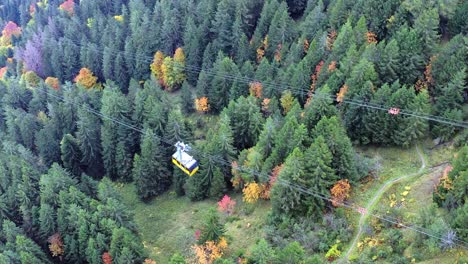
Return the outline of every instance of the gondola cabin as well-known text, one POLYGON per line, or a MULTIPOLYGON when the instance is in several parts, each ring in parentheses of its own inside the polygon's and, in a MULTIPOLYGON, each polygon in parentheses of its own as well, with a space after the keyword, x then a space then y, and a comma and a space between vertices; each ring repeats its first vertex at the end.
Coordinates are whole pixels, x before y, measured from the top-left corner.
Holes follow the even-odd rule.
POLYGON ((178 142, 175 146, 177 147, 177 151, 172 155, 172 162, 183 171, 190 176, 191 176, 197 172, 199 168, 197 160, 193 159, 194 158, 184 151, 189 149, 188 146, 180 142, 178 142))

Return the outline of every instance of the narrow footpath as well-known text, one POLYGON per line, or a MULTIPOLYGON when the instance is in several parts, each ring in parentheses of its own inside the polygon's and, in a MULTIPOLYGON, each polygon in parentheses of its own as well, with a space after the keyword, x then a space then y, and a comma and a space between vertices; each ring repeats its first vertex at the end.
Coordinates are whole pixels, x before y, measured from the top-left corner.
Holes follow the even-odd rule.
MULTIPOLYGON (((394 179, 392 179, 384 183, 384 184, 375 194, 371 200, 370 200, 365 208, 367 212, 371 212, 372 209, 375 204, 380 198, 385 191, 394 184, 402 180, 418 175, 423 172, 426 167, 426 162, 418 146, 416 144, 416 150, 421 162, 421 166, 417 172, 410 174, 404 175, 394 179)), ((368 214, 362 214, 359 221, 358 227, 358 231, 352 243, 347 252, 339 263, 344 263, 348 262, 349 256, 355 247, 360 238, 363 230, 363 226, 365 222, 368 217, 368 214)))

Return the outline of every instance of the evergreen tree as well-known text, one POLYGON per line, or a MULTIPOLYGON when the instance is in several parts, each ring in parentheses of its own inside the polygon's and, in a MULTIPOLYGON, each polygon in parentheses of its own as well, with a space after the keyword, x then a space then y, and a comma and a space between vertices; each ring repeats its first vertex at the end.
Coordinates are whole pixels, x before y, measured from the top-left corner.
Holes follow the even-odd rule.
POLYGON ((141 156, 137 154, 134 159, 133 177, 137 187, 137 191, 141 200, 146 200, 152 197, 163 193, 170 185, 170 173, 163 161, 162 157, 163 153, 159 140, 151 130, 147 130, 142 139, 141 152, 141 156))
POLYGON ((421 74, 424 67, 423 54, 423 46, 422 41, 416 30, 406 27, 402 27, 396 34, 395 38, 399 46, 399 66, 397 69, 397 75, 402 83, 411 85, 415 83, 417 79, 421 74))
POLYGON ((431 9, 425 9, 417 18, 414 23, 414 28, 419 37, 422 41, 424 53, 427 60, 430 55, 434 50, 439 39, 438 31, 440 22, 439 21, 439 14, 435 7, 431 9))
MULTIPOLYGON (((203 53, 200 49, 200 40, 201 34, 199 30, 195 24, 193 17, 190 16, 187 20, 187 23, 185 27, 185 32, 183 38, 184 45, 184 49, 187 55, 186 62, 189 67, 201 67, 203 53)), ((198 78, 198 74, 193 71, 187 71, 187 80, 191 85, 195 85, 198 78)))
POLYGON ((293 23, 289 16, 287 8, 287 4, 285 2, 281 2, 272 19, 271 24, 268 31, 268 46, 266 51, 266 55, 271 59, 276 51, 291 42, 295 35, 294 27, 290 27, 293 23))
POLYGON ((230 92, 234 82, 231 78, 226 78, 226 76, 237 76, 240 74, 237 65, 230 59, 226 57, 223 57, 222 53, 219 52, 217 60, 214 66, 216 70, 216 74, 212 80, 208 98, 209 98, 211 107, 212 110, 217 113, 221 112, 222 109, 228 105, 229 101, 229 97, 227 96, 230 92))
MULTIPOLYGON (((101 130, 101 141, 103 152, 103 162, 108 176, 113 179, 119 178, 124 180, 128 180, 131 173, 131 159, 132 157, 130 148, 131 144, 129 137, 128 137, 130 129, 116 123, 111 120, 105 119, 101 130)), ((119 120, 124 120, 125 123, 129 123, 130 114, 128 102, 122 93, 110 84, 106 88, 103 93, 101 114, 119 120)))
POLYGON ((213 23, 212 28, 212 32, 214 35, 214 39, 213 43, 215 50, 219 50, 229 55, 233 45, 232 32, 232 28, 234 21, 233 15, 235 12, 234 7, 234 1, 222 0, 218 4, 217 9, 213 23))
POLYGON ((386 42, 380 42, 377 47, 377 48, 381 53, 380 61, 379 59, 376 63, 376 66, 379 73, 379 79, 384 83, 392 83, 398 79, 399 56, 399 47, 397 41, 393 38, 387 45, 386 42))
POLYGON ((181 89, 181 109, 182 113, 186 115, 189 114, 193 113, 195 111, 194 104, 194 98, 193 94, 192 89, 188 83, 189 82, 184 82, 181 89))
POLYGON ((78 141, 70 134, 66 134, 63 138, 61 142, 61 156, 62 162, 64 167, 69 170, 71 174, 77 176, 81 176, 82 171, 81 167, 82 155, 80 150, 78 141))
POLYGON ((234 146, 238 149, 244 149, 252 147, 256 142, 259 134, 261 130, 262 125, 264 121, 259 108, 256 104, 255 98, 250 96, 249 98, 241 97, 235 102, 231 101, 228 107, 222 112, 230 118, 230 123, 233 133, 234 142, 234 146))
POLYGON ((85 103, 78 111, 78 119, 77 126, 78 128, 76 136, 79 143, 80 150, 82 157, 81 164, 83 164, 85 168, 86 173, 94 177, 102 176, 104 171, 102 157, 102 148, 100 140, 101 138, 101 121, 99 117, 90 112, 84 109, 90 107, 85 103))
POLYGON ((304 111, 304 117, 303 122, 306 126, 308 131, 311 132, 317 123, 324 117, 331 117, 337 115, 337 110, 333 103, 332 99, 329 99, 330 94, 330 90, 326 84, 325 86, 318 90, 313 98, 309 104, 305 106, 304 111))
POLYGON ((225 229, 224 225, 220 222, 220 218, 218 214, 214 209, 210 209, 207 214, 204 220, 201 232, 200 240, 199 238, 198 242, 199 244, 203 244, 208 241, 212 241, 217 242, 224 234, 225 233, 225 229))
POLYGON ((323 136, 333 156, 331 166, 339 177, 341 179, 348 179, 351 181, 357 181, 361 175, 357 175, 355 160, 354 158, 355 154, 350 140, 346 134, 346 131, 340 123, 338 118, 335 116, 329 118, 323 117, 318 123, 314 129, 313 134, 314 138, 321 136, 323 136))

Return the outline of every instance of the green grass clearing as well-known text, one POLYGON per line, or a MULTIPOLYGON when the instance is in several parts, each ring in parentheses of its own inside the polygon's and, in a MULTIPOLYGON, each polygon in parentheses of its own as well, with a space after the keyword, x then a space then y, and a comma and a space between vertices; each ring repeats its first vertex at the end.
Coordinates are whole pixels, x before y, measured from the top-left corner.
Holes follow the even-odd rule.
MULTIPOLYGON (((151 258, 157 261, 157 263, 168 263, 170 258, 173 254, 178 252, 186 256, 191 255, 191 246, 196 243, 194 235, 195 231, 201 227, 206 212, 211 208, 217 208, 217 201, 211 200, 207 200, 199 202, 192 202, 186 197, 177 197, 175 193, 170 191, 146 203, 141 202, 136 195, 134 184, 118 184, 116 187, 120 192, 126 205, 134 211, 134 219, 139 231, 145 247, 149 253, 151 258)), ((263 236, 262 228, 270 210, 270 203, 266 201, 260 201, 256 204, 255 209, 251 214, 247 215, 242 213, 242 199, 241 195, 233 195, 233 199, 237 202, 235 215, 240 219, 226 223, 226 234, 229 244, 227 254, 231 255, 239 251, 245 251, 249 246, 254 245, 257 240, 263 236)), ((225 216, 221 218, 225 221, 225 216)))

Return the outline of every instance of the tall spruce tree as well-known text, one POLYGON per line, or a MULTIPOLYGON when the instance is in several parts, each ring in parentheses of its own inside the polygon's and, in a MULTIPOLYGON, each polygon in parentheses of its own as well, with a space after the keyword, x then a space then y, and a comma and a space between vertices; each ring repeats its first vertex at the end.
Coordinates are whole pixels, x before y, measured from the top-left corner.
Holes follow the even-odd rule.
POLYGON ((167 166, 162 157, 164 152, 159 140, 151 130, 147 130, 142 138, 141 155, 136 154, 134 160, 133 176, 137 189, 138 196, 143 200, 146 200, 154 196, 162 194, 170 185, 171 181, 170 176, 170 172, 167 168, 167 166))
POLYGON ((61 156, 62 162, 64 167, 70 171, 70 173, 76 176, 81 176, 82 171, 81 167, 82 155, 79 145, 78 141, 70 134, 66 134, 63 138, 61 142, 61 156))

